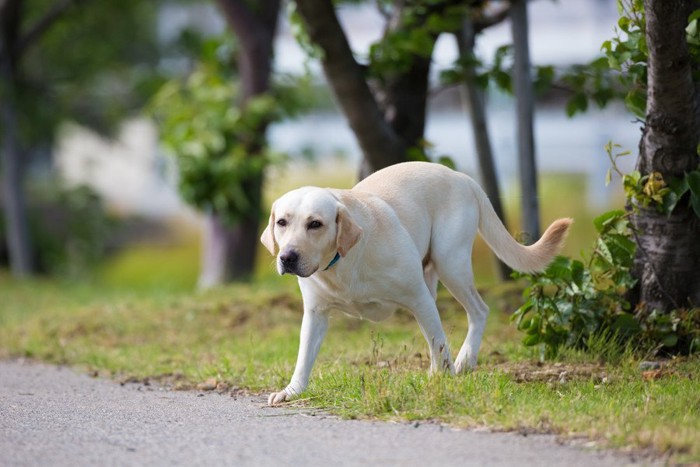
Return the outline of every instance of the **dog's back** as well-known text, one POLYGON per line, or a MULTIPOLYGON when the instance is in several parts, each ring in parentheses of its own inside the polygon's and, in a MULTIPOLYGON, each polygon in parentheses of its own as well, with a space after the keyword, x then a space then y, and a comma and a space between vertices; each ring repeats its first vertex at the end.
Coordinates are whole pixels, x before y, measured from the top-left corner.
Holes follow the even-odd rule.
POLYGON ((429 262, 428 253, 433 251, 436 238, 441 237, 440 244, 462 241, 472 242, 478 229, 484 239, 491 248, 506 264, 519 271, 529 272, 543 270, 560 249, 572 219, 558 219, 551 224, 537 243, 530 246, 524 246, 516 242, 496 215, 483 189, 471 177, 438 164, 422 162, 407 162, 388 167, 373 174, 356 185, 353 190, 373 193, 381 198, 394 209, 398 217, 413 239, 425 262, 429 262))

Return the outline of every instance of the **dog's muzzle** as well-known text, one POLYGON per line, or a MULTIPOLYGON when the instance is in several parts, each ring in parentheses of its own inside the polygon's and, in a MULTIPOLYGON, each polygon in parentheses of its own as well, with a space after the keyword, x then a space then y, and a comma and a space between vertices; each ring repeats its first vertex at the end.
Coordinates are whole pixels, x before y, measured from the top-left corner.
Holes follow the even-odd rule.
POLYGON ((282 274, 288 273, 298 275, 299 256, 297 252, 293 250, 289 250, 281 253, 279 257, 280 264, 281 266, 282 274))

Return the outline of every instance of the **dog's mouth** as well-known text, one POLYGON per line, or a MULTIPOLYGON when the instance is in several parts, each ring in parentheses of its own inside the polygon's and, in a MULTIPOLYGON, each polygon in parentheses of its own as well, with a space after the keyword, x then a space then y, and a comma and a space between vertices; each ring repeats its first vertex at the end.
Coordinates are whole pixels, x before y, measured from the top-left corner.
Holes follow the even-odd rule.
POLYGON ((318 269, 318 267, 307 269, 298 265, 287 265, 280 261, 280 275, 289 274, 304 278, 308 277, 315 273, 318 269))
POLYGON ((312 271, 308 273, 296 271, 288 270, 284 269, 281 274, 283 275, 285 274, 289 274, 297 276, 302 278, 306 278, 310 276, 314 273, 315 273, 317 269, 315 269, 312 271))

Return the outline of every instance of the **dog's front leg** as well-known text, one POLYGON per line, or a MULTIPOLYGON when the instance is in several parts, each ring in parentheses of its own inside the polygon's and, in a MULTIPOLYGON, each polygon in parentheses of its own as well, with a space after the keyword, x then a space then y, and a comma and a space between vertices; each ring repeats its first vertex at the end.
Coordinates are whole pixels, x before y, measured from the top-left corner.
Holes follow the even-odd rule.
POLYGON ((305 309, 301 325, 299 352, 293 376, 288 386, 283 391, 271 393, 268 399, 268 405, 275 405, 290 399, 304 391, 308 385, 309 377, 314 363, 317 356, 322 342, 328 327, 328 317, 326 313, 311 309, 305 309))

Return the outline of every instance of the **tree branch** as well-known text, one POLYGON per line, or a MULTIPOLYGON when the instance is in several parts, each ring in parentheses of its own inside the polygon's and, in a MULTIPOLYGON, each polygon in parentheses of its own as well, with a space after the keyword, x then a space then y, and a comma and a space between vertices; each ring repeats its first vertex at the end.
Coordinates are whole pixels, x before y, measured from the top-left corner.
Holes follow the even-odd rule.
POLYGON ((273 52, 273 46, 280 4, 280 0, 267 0, 258 2, 253 10, 245 0, 216 0, 228 24, 242 46, 238 60, 242 86, 242 98, 244 102, 251 97, 268 91, 272 66, 273 52))
POLYGON ((77 2, 74 0, 65 0, 56 3, 38 20, 20 37, 14 48, 14 53, 18 56, 25 52, 27 48, 40 39, 40 38, 66 11, 77 2))
POLYGON ((405 148, 403 144, 384 118, 383 114, 369 87, 361 67, 355 60, 346 36, 338 20, 333 2, 329 0, 297 0, 297 9, 304 22, 309 37, 323 52, 322 65, 326 76, 337 100, 357 138, 362 151, 374 170, 390 164, 402 161, 405 148))
POLYGON ((483 10, 479 11, 472 20, 474 33, 477 34, 488 28, 500 23, 510 16, 510 4, 507 4, 491 14, 485 14, 483 10))
POLYGON ((19 27, 22 10, 22 0, 3 0, 0 4, 0 56, 6 56, 9 60, 8 64, 14 64, 15 58, 14 49, 18 39, 19 32, 19 27))
POLYGON ((245 47, 255 48, 255 42, 257 42, 257 38, 266 34, 265 30, 274 27, 279 9, 279 0, 267 1, 259 3, 258 14, 251 9, 248 3, 244 0, 217 0, 217 3, 224 14, 225 18, 231 29, 245 47))

